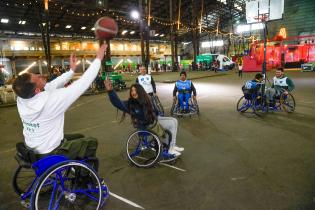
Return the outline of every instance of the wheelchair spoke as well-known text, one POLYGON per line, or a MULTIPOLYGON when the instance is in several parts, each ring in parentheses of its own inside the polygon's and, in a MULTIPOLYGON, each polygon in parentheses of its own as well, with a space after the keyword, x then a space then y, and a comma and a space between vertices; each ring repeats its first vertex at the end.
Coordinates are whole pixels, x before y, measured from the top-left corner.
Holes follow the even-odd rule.
POLYGON ((47 209, 52 210, 59 209, 97 209, 102 205, 103 197, 102 186, 95 172, 86 165, 82 163, 69 161, 63 168, 63 166, 57 167, 50 172, 41 178, 40 183, 32 197, 32 201, 33 205, 35 205, 34 209, 47 209), (48 194, 46 190, 44 185, 48 183, 53 183, 52 189, 48 192, 51 194, 48 194))
POLYGON ((151 133, 147 131, 136 131, 135 133, 131 134, 127 142, 127 146, 126 151, 127 151, 127 155, 130 161, 137 166, 142 167, 147 167, 151 166, 158 160, 161 153, 161 145, 157 137, 151 133))

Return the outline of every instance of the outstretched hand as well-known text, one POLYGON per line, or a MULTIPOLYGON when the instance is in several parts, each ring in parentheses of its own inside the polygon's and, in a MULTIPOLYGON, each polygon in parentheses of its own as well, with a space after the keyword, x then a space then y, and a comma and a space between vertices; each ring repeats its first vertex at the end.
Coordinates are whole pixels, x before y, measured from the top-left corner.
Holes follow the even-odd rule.
POLYGON ((102 44, 97 53, 97 58, 101 60, 103 60, 105 53, 106 50, 108 46, 107 44, 102 44))
POLYGON ((110 81, 108 77, 107 77, 105 81, 104 82, 105 87, 107 91, 109 91, 113 90, 112 82, 110 81))

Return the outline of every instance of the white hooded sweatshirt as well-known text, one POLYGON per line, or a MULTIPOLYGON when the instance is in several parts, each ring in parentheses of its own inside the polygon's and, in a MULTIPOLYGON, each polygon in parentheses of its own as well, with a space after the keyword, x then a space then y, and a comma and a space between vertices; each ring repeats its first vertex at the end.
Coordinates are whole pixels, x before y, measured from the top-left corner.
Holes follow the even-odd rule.
POLYGON ((23 126, 23 132, 26 145, 36 153, 41 154, 49 153, 59 146, 64 137, 64 115, 67 109, 86 91, 97 75, 100 67, 101 62, 100 59, 95 59, 88 69, 82 76, 82 77, 66 88, 63 87, 72 77, 74 72, 71 70, 63 74, 51 82, 47 83, 44 88, 45 90, 29 99, 17 98, 17 106, 23 126))

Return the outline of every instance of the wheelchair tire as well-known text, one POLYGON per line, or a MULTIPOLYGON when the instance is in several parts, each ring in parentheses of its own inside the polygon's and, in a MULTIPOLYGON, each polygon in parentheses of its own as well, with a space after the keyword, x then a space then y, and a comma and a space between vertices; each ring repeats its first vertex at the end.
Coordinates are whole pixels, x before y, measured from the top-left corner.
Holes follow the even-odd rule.
POLYGON ((36 176, 34 171, 32 168, 26 167, 19 165, 15 171, 12 181, 12 185, 14 190, 17 194, 19 196, 20 196, 26 192, 31 186, 36 176))
POLYGON ((164 130, 165 132, 165 138, 163 138, 161 142, 162 144, 163 149, 167 149, 168 150, 170 146, 170 143, 172 139, 172 135, 171 131, 170 131, 166 129, 164 130))
POLYGON ((281 94, 280 98, 280 102, 281 108, 287 112, 288 113, 293 113, 295 109, 295 100, 292 94, 290 93, 288 93, 288 95, 281 94))
POLYGON ((176 109, 177 103, 178 102, 173 100, 173 102, 170 110, 170 114, 171 116, 175 116, 175 113, 174 113, 176 109))
POLYGON ((192 100, 192 103, 195 108, 196 112, 199 117, 200 113, 200 112, 197 100, 192 100))
POLYGON ((154 105, 158 111, 160 116, 164 116, 164 110, 163 106, 160 101, 157 95, 156 95, 152 96, 152 97, 154 105))
POLYGON ((52 166, 41 175, 35 187, 31 197, 31 210, 50 209, 72 209, 89 209, 98 210, 102 205, 105 197, 104 194, 108 195, 107 187, 105 192, 97 174, 92 167, 79 161, 67 160, 52 166))
POLYGON ((238 112, 244 113, 245 112, 250 108, 252 104, 248 102, 250 102, 250 101, 246 99, 245 100, 245 96, 243 96, 238 100, 237 104, 237 108, 236 106, 238 112))
POLYGON ((126 145, 126 150, 127 156, 130 162, 134 165, 141 168, 148 168, 153 166, 159 161, 161 153, 162 153, 162 146, 160 141, 158 137, 153 133, 149 131, 134 131, 128 138, 126 145))

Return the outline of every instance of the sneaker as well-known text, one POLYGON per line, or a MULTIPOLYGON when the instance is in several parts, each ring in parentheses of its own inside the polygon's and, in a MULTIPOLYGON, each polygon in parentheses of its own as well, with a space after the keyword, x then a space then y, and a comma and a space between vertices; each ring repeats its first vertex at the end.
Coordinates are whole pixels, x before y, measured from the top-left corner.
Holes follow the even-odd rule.
POLYGON ((172 155, 179 156, 182 154, 174 149, 176 148, 174 146, 172 149, 171 147, 168 151, 168 153, 172 155))
POLYGON ((174 146, 174 150, 179 151, 177 152, 181 152, 185 150, 184 149, 183 147, 174 146))

